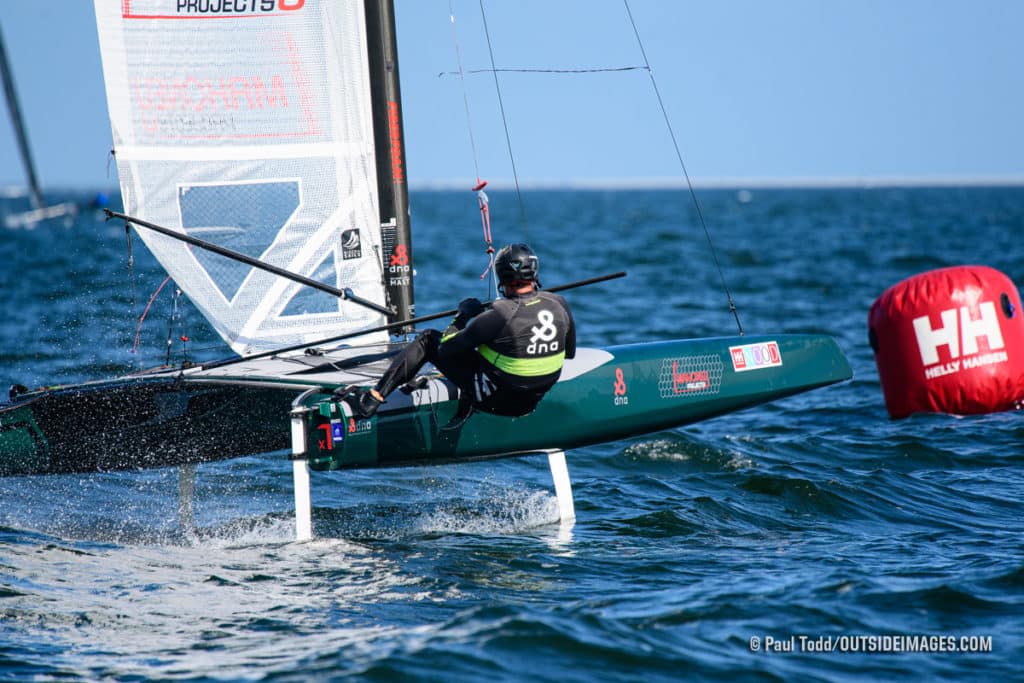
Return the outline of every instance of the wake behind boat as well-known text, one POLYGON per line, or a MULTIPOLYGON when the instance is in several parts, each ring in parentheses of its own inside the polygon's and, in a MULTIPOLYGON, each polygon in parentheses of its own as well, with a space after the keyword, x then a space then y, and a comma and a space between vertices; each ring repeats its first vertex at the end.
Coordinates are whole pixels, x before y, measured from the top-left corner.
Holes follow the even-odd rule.
POLYGON ((244 16, 210 15, 171 0, 95 2, 114 141, 126 217, 169 274, 240 358, 220 363, 166 367, 113 380, 33 391, 18 386, 0 409, 0 472, 7 475, 127 469, 180 465, 290 448, 295 464, 299 537, 310 536, 307 470, 434 464, 549 452, 564 519, 573 513, 562 451, 691 423, 848 379, 851 368, 832 338, 822 335, 745 335, 580 349, 534 414, 514 419, 477 413, 456 429, 444 428, 457 409, 457 389, 442 376, 430 371, 393 395, 371 419, 356 418, 338 394, 349 385, 373 385, 412 330, 414 254, 409 218, 393 6, 388 0, 265 2, 244 16))

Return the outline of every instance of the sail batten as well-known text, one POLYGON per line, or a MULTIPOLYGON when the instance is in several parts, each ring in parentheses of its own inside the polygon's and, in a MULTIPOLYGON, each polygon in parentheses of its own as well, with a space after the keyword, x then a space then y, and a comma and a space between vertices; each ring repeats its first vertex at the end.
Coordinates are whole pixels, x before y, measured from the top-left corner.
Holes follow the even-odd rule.
MULTIPOLYGON (((223 247, 339 289, 349 288, 371 303, 386 304, 381 262, 382 246, 365 14, 362 0, 288 0, 245 4, 253 10, 230 17, 197 12, 198 5, 169 0, 96 0, 95 4, 114 145, 126 213, 187 234, 202 235, 223 247)), ((200 253, 167 237, 143 230, 140 235, 178 285, 237 354, 246 355, 377 326, 385 321, 381 314, 212 253, 200 253)), ((387 338, 383 332, 367 342, 387 338)))
POLYGON ((362 144, 337 143, 273 144, 269 145, 222 146, 194 149, 189 147, 173 146, 145 146, 123 145, 117 149, 117 159, 122 160, 142 161, 147 160, 178 160, 225 161, 261 158, 269 160, 295 158, 331 158, 365 149, 362 144))

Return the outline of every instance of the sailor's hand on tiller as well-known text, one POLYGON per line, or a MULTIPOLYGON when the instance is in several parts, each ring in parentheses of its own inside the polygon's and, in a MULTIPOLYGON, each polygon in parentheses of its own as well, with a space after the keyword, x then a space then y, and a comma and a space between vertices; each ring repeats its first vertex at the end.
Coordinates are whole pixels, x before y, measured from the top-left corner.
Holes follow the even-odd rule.
POLYGON ((474 297, 463 299, 458 305, 458 317, 468 320, 478 315, 483 312, 485 308, 481 301, 474 297))
POLYGON ((453 321, 453 326, 459 330, 463 329, 471 319, 485 310, 484 306, 476 297, 471 297, 461 301, 458 305, 457 310, 458 311, 453 321))

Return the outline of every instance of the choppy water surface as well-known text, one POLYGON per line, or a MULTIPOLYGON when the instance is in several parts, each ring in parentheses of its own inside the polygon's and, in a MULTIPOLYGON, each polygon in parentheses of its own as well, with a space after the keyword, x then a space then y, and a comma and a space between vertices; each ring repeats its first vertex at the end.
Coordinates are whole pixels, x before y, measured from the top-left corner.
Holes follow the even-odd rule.
MULTIPOLYGON (((458 466, 313 475, 315 542, 293 544, 290 464, 283 452, 198 467, 194 530, 178 525, 178 471, 0 479, 0 680, 319 680, 347 677, 370 680, 910 680, 1019 679, 1024 645, 1024 462, 1020 414, 888 420, 866 333, 867 307, 888 285, 927 269, 974 262, 998 268, 1019 284, 1024 278, 1024 188, 707 191, 700 194, 726 279, 748 333, 825 332, 836 336, 855 369, 853 381, 705 423, 568 453, 579 519, 571 530, 561 529, 544 457, 458 466), (887 636, 929 636, 932 649, 991 644, 991 652, 877 653, 887 636)), ((491 193, 497 240, 529 239, 541 253, 543 280, 551 285, 625 268, 628 279, 571 292, 582 343, 589 346, 736 332, 715 264, 684 192, 527 192, 528 236, 522 230, 512 195, 491 193)), ((71 223, 1 233, 0 385, 90 380, 164 360, 171 299, 162 293, 143 326, 141 354, 129 355, 138 312, 164 277, 136 240, 134 306, 122 227, 87 213, 71 223)), ((484 264, 474 197, 470 193, 414 193, 418 311, 426 314, 484 290, 477 277, 484 264)), ((189 311, 190 356, 213 358, 225 353, 198 315, 189 311)), ((21 205, 7 198, 0 214, 21 205)))

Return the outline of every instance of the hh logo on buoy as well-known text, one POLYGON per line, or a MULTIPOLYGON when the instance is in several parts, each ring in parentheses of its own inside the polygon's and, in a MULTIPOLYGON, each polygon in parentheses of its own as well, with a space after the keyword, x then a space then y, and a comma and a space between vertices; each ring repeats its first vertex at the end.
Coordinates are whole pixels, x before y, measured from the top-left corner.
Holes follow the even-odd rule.
POLYGON ((972 319, 969 307, 944 310, 940 313, 942 324, 936 329, 931 327, 929 316, 925 315, 913 319, 913 325, 922 362, 925 367, 925 378, 930 379, 958 372, 962 369, 969 369, 1008 361, 1004 342, 994 303, 986 300, 978 305, 980 319, 972 319), (940 364, 939 349, 942 345, 948 348, 952 361, 940 364), (982 337, 986 339, 989 353, 979 355, 979 341, 982 337))
POLYGON ((969 265, 938 269, 915 275, 886 289, 872 305, 868 318, 868 338, 874 353, 887 408, 891 417, 899 419, 917 412, 938 412, 965 415, 1015 409, 1024 395, 1024 317, 1019 314, 1022 307, 1016 285, 1005 275, 987 266, 969 265))

